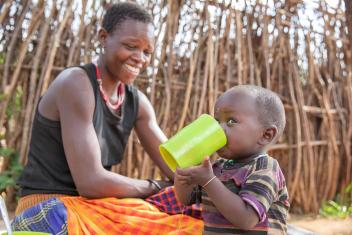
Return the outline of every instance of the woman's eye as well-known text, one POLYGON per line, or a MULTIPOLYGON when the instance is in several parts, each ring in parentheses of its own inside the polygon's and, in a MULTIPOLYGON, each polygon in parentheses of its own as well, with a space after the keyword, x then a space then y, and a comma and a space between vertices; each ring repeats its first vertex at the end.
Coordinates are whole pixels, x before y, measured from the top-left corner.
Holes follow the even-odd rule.
POLYGON ((129 49, 135 49, 136 47, 136 46, 129 44, 124 45, 129 49))
POLYGON ((150 51, 144 51, 144 55, 149 56, 152 54, 150 51))
POLYGON ((227 125, 233 125, 237 123, 237 121, 233 119, 229 119, 227 122, 227 125))

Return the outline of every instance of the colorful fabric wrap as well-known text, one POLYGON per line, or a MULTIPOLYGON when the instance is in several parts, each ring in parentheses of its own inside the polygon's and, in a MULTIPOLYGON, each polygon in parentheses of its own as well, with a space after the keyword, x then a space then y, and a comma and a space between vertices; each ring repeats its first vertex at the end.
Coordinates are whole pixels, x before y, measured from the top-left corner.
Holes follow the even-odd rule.
POLYGON ((52 198, 28 209, 19 215, 15 217, 12 223, 12 229, 15 231, 34 231, 47 232, 51 234, 62 235, 68 233, 67 222, 67 211, 65 205, 57 198, 52 198))
POLYGON ((111 198, 97 199, 87 199, 80 197, 68 197, 53 198, 41 203, 26 210, 15 218, 12 224, 13 229, 19 231, 37 231, 48 232, 52 234, 135 234, 191 234, 189 235, 201 234, 203 230, 203 221, 199 219, 201 213, 199 205, 186 206, 182 206, 176 199, 173 187, 169 187, 152 196, 145 200, 132 198, 122 199, 111 198), (195 218, 189 215, 197 216, 195 218))

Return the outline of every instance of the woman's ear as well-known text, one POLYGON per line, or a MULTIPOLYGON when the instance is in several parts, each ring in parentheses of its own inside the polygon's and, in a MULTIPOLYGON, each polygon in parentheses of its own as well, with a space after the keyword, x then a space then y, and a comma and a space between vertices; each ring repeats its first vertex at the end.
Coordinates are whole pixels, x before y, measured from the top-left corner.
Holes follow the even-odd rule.
POLYGON ((98 39, 102 47, 105 47, 106 39, 108 35, 108 33, 104 28, 100 28, 98 32, 98 39))
POLYGON ((277 135, 278 131, 277 127, 273 125, 267 128, 265 128, 258 142, 258 144, 264 146, 269 144, 274 140, 277 135))

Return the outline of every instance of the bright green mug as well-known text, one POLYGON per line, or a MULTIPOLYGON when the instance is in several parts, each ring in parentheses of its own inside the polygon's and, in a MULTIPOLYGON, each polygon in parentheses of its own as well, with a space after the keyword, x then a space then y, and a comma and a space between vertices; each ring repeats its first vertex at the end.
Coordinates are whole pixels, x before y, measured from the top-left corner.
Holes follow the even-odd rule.
POLYGON ((226 136, 222 128, 216 120, 211 115, 203 114, 197 119, 185 127, 167 141, 159 146, 160 152, 164 160, 170 168, 171 170, 175 171, 176 167, 185 168, 192 166, 199 165, 205 157, 210 155, 226 145, 227 141, 226 136))

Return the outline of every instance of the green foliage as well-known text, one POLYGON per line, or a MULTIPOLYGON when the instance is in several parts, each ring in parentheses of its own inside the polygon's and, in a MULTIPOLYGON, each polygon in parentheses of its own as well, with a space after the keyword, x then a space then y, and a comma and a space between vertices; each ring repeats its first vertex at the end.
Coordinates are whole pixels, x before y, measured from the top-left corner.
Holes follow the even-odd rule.
POLYGON ((346 200, 345 198, 348 198, 348 196, 352 191, 352 183, 351 181, 344 191, 342 196, 338 195, 336 200, 335 201, 331 200, 327 202, 324 202, 322 206, 319 211, 322 216, 335 218, 344 219, 350 216, 352 216, 352 199, 350 198, 346 200))
MULTIPOLYGON (((6 110, 6 114, 8 119, 10 119, 13 115, 13 114, 21 111, 22 107, 22 101, 23 91, 22 87, 17 87, 16 92, 14 97, 9 104, 6 110)), ((1 99, 1 95, 0 97, 1 99)))
POLYGON ((5 59, 6 55, 5 52, 0 52, 0 64, 4 64, 5 63, 5 59))
POLYGON ((347 193, 351 193, 352 191, 352 182, 350 182, 350 184, 346 187, 345 192, 347 193))
POLYGON ((344 219, 350 216, 352 216, 352 205, 348 206, 349 205, 341 205, 338 203, 334 201, 330 200, 330 201, 324 203, 320 210, 320 213, 322 216, 329 217, 344 219))
POLYGON ((3 101, 5 98, 6 97, 4 93, 0 92, 0 101, 3 101))
POLYGON ((13 149, 9 148, 0 148, 0 156, 5 157, 3 158, 8 158, 9 162, 8 168, 5 171, 1 172, 0 179, 0 192, 5 191, 7 187, 12 186, 16 188, 16 181, 18 177, 22 171, 23 167, 19 164, 18 159, 18 155, 13 149))

